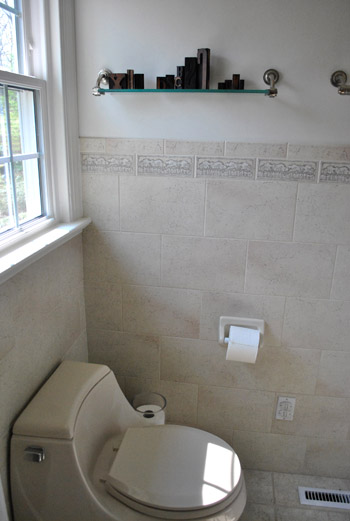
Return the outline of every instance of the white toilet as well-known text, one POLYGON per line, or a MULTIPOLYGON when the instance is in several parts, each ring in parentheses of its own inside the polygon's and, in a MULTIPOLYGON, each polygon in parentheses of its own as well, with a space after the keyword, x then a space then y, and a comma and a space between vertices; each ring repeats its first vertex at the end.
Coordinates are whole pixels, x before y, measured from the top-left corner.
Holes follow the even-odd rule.
POLYGON ((14 425, 11 443, 11 484, 15 521, 155 521, 173 519, 187 520, 198 519, 209 521, 237 521, 240 517, 246 504, 246 489, 243 475, 238 457, 229 445, 218 437, 198 429, 175 425, 154 426, 136 412, 124 396, 111 370, 103 365, 66 361, 59 366, 22 413, 14 425))

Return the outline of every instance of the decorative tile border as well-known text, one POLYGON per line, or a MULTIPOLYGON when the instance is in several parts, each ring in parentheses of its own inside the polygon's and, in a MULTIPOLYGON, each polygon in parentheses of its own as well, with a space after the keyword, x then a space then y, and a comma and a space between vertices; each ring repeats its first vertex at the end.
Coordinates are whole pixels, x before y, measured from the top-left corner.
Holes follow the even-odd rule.
POLYGON ((193 158, 188 156, 138 156, 137 161, 137 175, 163 176, 170 177, 193 177, 193 158))
POLYGON ((213 156, 224 156, 224 152, 225 142, 213 142, 191 141, 169 140, 165 140, 165 154, 172 154, 190 155, 213 156))
POLYGON ((135 175, 137 162, 137 174, 141 176, 191 177, 206 178, 238 178, 255 179, 256 162, 258 162, 257 179, 309 182, 317 182, 318 169, 320 169, 319 183, 350 183, 350 145, 337 146, 284 144, 248 143, 151 139, 117 138, 99 138, 81 137, 80 141, 82 173, 110 173, 118 175, 135 175))
POLYGON ((135 175, 134 160, 134 156, 116 156, 108 155, 86 154, 82 153, 81 156, 82 173, 112 173, 122 175, 135 175))
POLYGON ((164 154, 164 140, 160 139, 140 139, 118 138, 106 138, 106 153, 114 155, 142 154, 164 154))
POLYGON ((259 160, 258 167, 257 178, 276 180, 301 181, 316 181, 317 177, 317 163, 304 161, 303 162, 293 161, 269 160, 259 160))
POLYGON ((80 138, 80 152, 83 153, 105 153, 105 139, 103 138, 80 138))
POLYGON ((225 156, 236 157, 248 157, 271 158, 280 158, 285 159, 287 156, 287 143, 283 144, 275 144, 253 143, 244 143, 226 142, 225 151, 225 156))
POLYGON ((222 158, 212 158, 200 157, 197 158, 196 173, 196 177, 223 178, 233 178, 242 177, 252 179, 255 177, 255 159, 244 159, 222 158))
POLYGON ((342 146, 310 145, 297 145, 289 144, 287 154, 288 159, 303 160, 344 161, 350 161, 350 146, 342 146))
POLYGON ((322 163, 321 165, 320 182, 329 182, 346 183, 350 183, 350 163, 322 163))

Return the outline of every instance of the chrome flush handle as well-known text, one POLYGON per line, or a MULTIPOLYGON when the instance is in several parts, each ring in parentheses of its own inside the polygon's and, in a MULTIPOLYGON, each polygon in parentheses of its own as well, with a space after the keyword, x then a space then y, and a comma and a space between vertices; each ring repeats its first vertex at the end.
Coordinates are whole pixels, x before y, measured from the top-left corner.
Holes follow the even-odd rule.
POLYGON ((24 451, 31 461, 39 463, 42 463, 45 459, 45 452, 43 448, 34 446, 30 446, 24 449, 24 451))

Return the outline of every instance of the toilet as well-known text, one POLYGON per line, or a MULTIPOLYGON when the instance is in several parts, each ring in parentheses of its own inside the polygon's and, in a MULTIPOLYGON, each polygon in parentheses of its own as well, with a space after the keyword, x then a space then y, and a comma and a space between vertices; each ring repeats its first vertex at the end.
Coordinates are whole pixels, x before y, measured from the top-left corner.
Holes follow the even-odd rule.
POLYGON ((226 442, 214 435, 196 428, 176 425, 154 425, 132 408, 122 392, 112 371, 105 365, 68 361, 64 361, 50 377, 20 415, 14 425, 11 441, 11 489, 15 521, 148 521, 171 520, 235 521, 240 518, 246 503, 246 488, 238 456, 226 442))

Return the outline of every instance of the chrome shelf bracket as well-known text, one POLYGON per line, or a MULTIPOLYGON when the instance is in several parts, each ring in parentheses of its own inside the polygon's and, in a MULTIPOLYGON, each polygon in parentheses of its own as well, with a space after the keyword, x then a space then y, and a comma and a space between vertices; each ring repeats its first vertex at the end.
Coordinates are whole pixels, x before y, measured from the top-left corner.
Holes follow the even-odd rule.
POLYGON ((275 85, 279 80, 279 74, 277 70, 275 69, 269 69, 264 72, 263 78, 264 82, 269 86, 269 90, 267 94, 265 94, 271 98, 275 98, 277 96, 278 92, 277 87, 276 89, 275 85))
POLYGON ((347 74, 343 71, 340 70, 333 73, 330 80, 332 85, 338 89, 338 94, 343 95, 350 95, 350 85, 346 84, 347 80, 347 74))
POLYGON ((105 93, 102 93, 98 90, 102 87, 107 88, 109 87, 109 76, 113 75, 112 74, 112 71, 106 68, 99 71, 95 86, 94 86, 92 90, 94 96, 100 96, 105 93))

